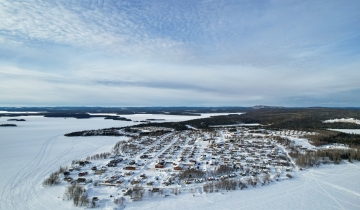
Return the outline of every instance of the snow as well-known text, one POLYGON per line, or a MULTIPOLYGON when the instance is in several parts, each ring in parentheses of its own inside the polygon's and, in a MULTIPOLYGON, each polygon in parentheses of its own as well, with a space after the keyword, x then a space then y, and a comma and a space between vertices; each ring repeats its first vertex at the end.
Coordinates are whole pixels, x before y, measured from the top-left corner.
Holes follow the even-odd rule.
POLYGON ((352 134, 360 134, 360 129, 328 129, 331 130, 341 132, 352 134))
POLYGON ((34 112, 30 111, 28 112, 24 112, 16 111, 18 112, 12 111, 0 111, 0 114, 28 114, 32 113, 30 114, 38 113, 40 112, 34 112))
POLYGON ((303 138, 300 138, 288 137, 288 139, 293 141, 295 144, 296 145, 300 145, 304 148, 311 149, 315 149, 316 147, 310 144, 308 140, 303 138))
POLYGON ((93 116, 105 115, 110 116, 118 116, 118 114, 114 113, 86 113, 93 116))
POLYGON ((196 130, 198 129, 190 125, 186 125, 186 127, 190 129, 196 130))
MULTIPOLYGON (((7 119, 12 119, 17 118, 27 120, 20 122, 16 122, 17 127, 1 127, 0 130, 0 161, 1 174, 0 189, 0 209, 72 209, 73 207, 69 204, 62 202, 63 189, 59 188, 43 188, 41 184, 43 180, 51 173, 57 170, 60 166, 68 165, 72 160, 86 157, 86 156, 102 152, 108 152, 120 138, 118 137, 105 137, 101 136, 89 137, 64 137, 65 133, 77 131, 114 127, 120 127, 138 124, 130 121, 123 121, 105 120, 102 118, 78 119, 70 118, 46 118, 42 116, 22 116, 20 117, 0 117, 0 124, 7 122, 7 119)), ((144 120, 148 118, 156 118, 165 119, 168 121, 183 121, 191 119, 202 118, 217 115, 226 115, 230 113, 212 113, 199 116, 165 115, 152 115, 148 114, 132 115, 126 115, 126 117, 135 120, 144 120)), ((11 112, 2 111, 2 113, 15 113, 11 112)))
MULTIPOLYGON (((16 122, 18 127, 0 129, 1 142, 0 153, 0 166, 2 170, 1 174, 0 189, 1 200, 0 209, 55 209, 64 204, 57 197, 62 196, 63 188, 58 192, 53 192, 52 188, 45 189, 41 186, 42 180, 61 166, 69 164, 74 159, 82 158, 92 154, 108 151, 120 138, 108 137, 74 138, 63 137, 65 133, 79 130, 92 129, 96 129, 100 127, 110 127, 130 125, 134 123, 130 122, 109 121, 102 119, 88 119, 84 120, 70 119, 46 118, 38 116, 32 117, 24 116, 25 122, 16 122)), ((7 120, 9 118, 1 117, 0 122, 7 120)))
MULTIPOLYGON (((16 122, 18 127, 8 127, 0 128, 0 165, 1 169, 0 194, 1 198, 0 209, 80 209, 72 206, 71 202, 63 201, 64 187, 48 187, 44 188, 41 184, 44 178, 61 166, 68 165, 72 160, 86 157, 86 156, 102 152, 108 152, 114 144, 125 137, 105 137, 101 136, 87 137, 63 137, 65 133, 82 130, 95 129, 111 127, 119 127, 136 124, 134 122, 106 120, 102 118, 80 119, 45 118, 38 116, 26 116, 21 118, 27 120, 23 122, 16 122)), ((351 163, 345 162, 339 165, 322 165, 318 168, 312 168, 304 171, 292 172, 294 178, 286 181, 273 182, 266 186, 226 192, 222 191, 218 193, 203 193, 201 189, 195 187, 195 193, 183 192, 178 195, 170 194, 165 198, 159 195, 136 202, 126 202, 125 209, 177 209, 181 208, 188 209, 310 209, 360 209, 360 184, 357 180, 360 175, 360 162, 351 163)), ((95 190, 103 196, 101 200, 104 204, 102 209, 113 209, 113 203, 111 198, 105 198, 109 193, 116 192, 116 187, 103 187, 95 190)), ((158 115, 159 119, 186 120, 195 116, 178 116, 158 115)), ((127 115, 126 118, 142 120, 142 119, 155 118, 156 115, 143 115, 137 116, 127 115)), ((301 145, 306 144, 305 140, 295 139, 301 145)), ((0 123, 10 118, 2 117, 0 123)))
POLYGON ((338 122, 351 123, 360 124, 360 120, 352 118, 340 118, 342 119, 337 119, 327 120, 323 122, 326 123, 331 123, 338 122))
POLYGON ((150 200, 146 200, 126 204, 125 209, 180 209, 212 209, 282 209, 314 209, 318 210, 325 209, 360 209, 360 182, 356 181, 360 173, 360 163, 353 164, 349 163, 345 163, 337 166, 331 165, 323 165, 318 168, 314 168, 304 171, 294 173, 294 178, 286 181, 273 182, 267 186, 250 187, 246 189, 234 191, 204 194, 198 191, 195 193, 183 193, 177 196, 172 194, 168 197, 154 197, 150 200))

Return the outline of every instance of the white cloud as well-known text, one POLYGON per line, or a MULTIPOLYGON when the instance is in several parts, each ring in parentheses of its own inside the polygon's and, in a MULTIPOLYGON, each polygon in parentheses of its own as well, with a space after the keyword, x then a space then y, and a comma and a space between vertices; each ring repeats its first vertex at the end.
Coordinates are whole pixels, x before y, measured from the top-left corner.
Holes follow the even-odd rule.
POLYGON ((242 1, 123 1, 92 1, 86 0, 64 1, 26 0, 24 1, 0 1, 0 86, 3 91, 0 97, 0 104, 18 103, 71 104, 95 104, 97 103, 126 105, 247 105, 280 102, 286 104, 293 104, 293 97, 321 103, 313 98, 325 98, 334 94, 338 99, 342 95, 349 95, 360 89, 358 83, 360 76, 358 70, 360 27, 359 2, 309 1, 270 1, 266 2, 242 1))

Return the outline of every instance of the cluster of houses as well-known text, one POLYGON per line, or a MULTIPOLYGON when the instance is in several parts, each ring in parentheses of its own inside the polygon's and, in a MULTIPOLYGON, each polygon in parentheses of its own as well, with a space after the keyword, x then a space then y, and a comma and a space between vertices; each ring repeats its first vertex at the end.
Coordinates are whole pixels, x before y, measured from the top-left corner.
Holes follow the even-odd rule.
POLYGON ((284 130, 280 131, 269 131, 270 135, 281 136, 297 137, 298 138, 305 135, 316 135, 316 133, 314 132, 301 131, 293 130, 284 130))
POLYGON ((102 186, 112 186, 124 190, 127 194, 133 186, 141 186, 155 192, 159 189, 163 189, 175 187, 179 188, 193 186, 201 187, 204 183, 222 180, 245 180, 253 178, 259 180, 265 177, 286 177, 285 174, 291 172, 294 167, 285 151, 273 137, 277 135, 298 135, 303 134, 298 132, 261 132, 252 130, 248 127, 226 128, 217 128, 211 131, 194 130, 162 132, 161 128, 153 128, 149 127, 141 131, 129 133, 129 138, 116 144, 109 158, 90 161, 75 161, 69 169, 63 173, 65 181, 87 185, 102 186), (150 135, 155 130, 159 135, 150 135), (149 135, 140 135, 147 131, 149 135), (183 176, 189 171, 189 175, 183 176))

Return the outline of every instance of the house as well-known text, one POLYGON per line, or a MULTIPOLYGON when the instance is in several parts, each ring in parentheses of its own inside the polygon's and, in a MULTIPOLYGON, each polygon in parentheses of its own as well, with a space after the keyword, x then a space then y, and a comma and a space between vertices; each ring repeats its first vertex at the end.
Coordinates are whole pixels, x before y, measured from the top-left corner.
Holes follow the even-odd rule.
POLYGON ((159 192, 160 190, 160 188, 154 188, 153 187, 152 192, 159 192))
POLYGON ((107 170, 95 170, 94 175, 101 175, 107 170))
POLYGON ((88 172, 82 172, 78 173, 78 176, 84 176, 88 174, 88 172))
POLYGON ((164 165, 159 163, 160 164, 157 164, 156 163, 155 168, 164 168, 164 165))
POLYGON ((133 185, 136 184, 139 184, 139 181, 137 179, 133 179, 133 181, 132 179, 130 183, 133 185))
POLYGON ((183 163, 182 165, 184 166, 193 167, 194 165, 194 163, 183 163))
POLYGON ((148 158, 148 155, 141 155, 140 157, 141 159, 145 159, 148 158))
POLYGON ((136 167, 132 166, 127 166, 126 165, 125 170, 136 170, 136 167))
POLYGON ((174 170, 182 170, 182 167, 178 166, 176 166, 175 165, 174 170))
POLYGON ((86 178, 79 178, 75 181, 78 183, 86 183, 86 178))

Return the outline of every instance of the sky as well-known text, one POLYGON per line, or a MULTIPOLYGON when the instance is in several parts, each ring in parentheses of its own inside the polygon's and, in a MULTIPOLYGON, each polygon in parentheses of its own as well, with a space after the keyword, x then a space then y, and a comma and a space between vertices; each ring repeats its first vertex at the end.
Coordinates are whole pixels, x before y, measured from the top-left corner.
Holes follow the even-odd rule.
POLYGON ((294 0, 141 0, 0 0, 0 106, 246 106, 263 105, 307 107, 312 106, 341 107, 360 107, 360 1, 354 0, 332 1, 294 0))

